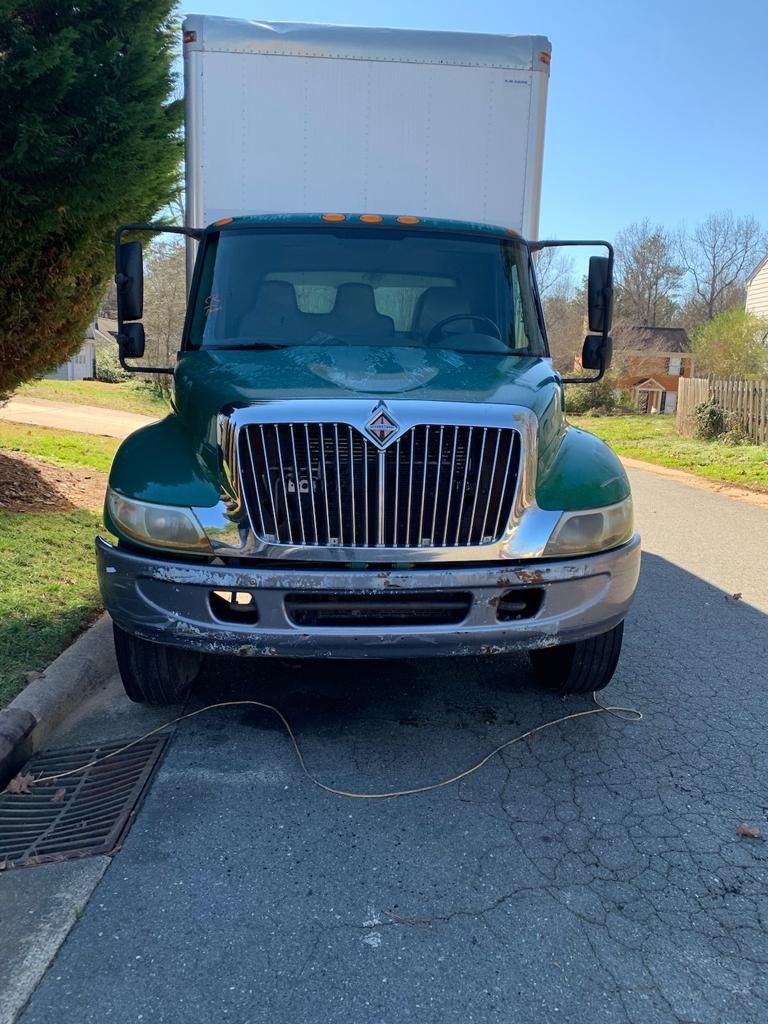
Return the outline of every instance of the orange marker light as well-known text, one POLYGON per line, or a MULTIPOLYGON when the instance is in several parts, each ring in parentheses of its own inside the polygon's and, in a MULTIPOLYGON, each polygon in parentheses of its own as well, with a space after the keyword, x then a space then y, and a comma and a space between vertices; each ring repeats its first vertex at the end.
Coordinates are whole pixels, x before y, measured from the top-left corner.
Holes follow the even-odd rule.
POLYGON ((381 215, 365 214, 360 216, 360 221, 366 223, 380 223, 383 221, 383 217, 381 215))
POLYGON ((505 228, 506 232, 511 235, 515 237, 521 237, 520 233, 516 230, 511 228, 505 228))
POLYGON ((545 51, 543 51, 539 54, 541 63, 546 65, 550 65, 551 61, 551 54, 545 51))
POLYGON ((420 223, 420 218, 413 216, 407 216, 398 216, 396 219, 398 223, 412 225, 420 223))
POLYGON ((225 217, 215 221, 213 226, 222 226, 232 222, 234 217, 225 217))
POLYGON ((340 222, 346 220, 346 215, 339 213, 326 213, 321 216, 324 221, 335 222, 340 222))

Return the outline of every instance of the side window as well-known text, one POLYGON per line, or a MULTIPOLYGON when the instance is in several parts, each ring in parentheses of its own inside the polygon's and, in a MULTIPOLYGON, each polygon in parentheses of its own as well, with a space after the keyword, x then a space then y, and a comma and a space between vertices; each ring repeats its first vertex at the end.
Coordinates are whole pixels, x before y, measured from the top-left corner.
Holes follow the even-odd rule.
POLYGON ((515 349, 526 349, 529 344, 523 313, 520 285, 517 266, 513 265, 510 269, 509 278, 509 302, 511 306, 509 321, 510 326, 511 346, 515 349))

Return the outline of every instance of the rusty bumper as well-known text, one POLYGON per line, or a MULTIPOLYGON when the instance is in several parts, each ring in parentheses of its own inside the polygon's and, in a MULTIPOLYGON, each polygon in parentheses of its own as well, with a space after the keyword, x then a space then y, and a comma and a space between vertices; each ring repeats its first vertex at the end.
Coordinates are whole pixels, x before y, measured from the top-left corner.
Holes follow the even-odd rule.
POLYGON ((105 606, 118 626, 142 639, 206 652, 258 656, 358 658, 490 654, 570 643, 610 630, 624 618, 634 595, 640 568, 640 540, 636 534, 629 543, 609 552, 565 561, 546 561, 454 568, 436 565, 407 569, 330 569, 238 567, 182 562, 115 547, 98 537, 96 544, 100 585, 105 606), (213 592, 251 594, 250 621, 227 621, 213 592), (330 601, 338 594, 339 622, 326 612, 314 619, 295 610, 330 601), (368 609, 381 605, 397 609, 399 602, 405 611, 393 625, 371 620, 368 609), (430 593, 459 621, 430 621, 428 604, 430 593), (411 613, 416 624, 407 624, 411 613))

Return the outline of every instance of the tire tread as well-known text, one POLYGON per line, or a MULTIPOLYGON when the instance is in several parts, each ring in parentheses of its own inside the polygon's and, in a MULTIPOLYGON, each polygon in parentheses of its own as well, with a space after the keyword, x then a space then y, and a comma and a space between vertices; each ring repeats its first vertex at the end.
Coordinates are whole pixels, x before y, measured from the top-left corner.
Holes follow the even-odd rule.
POLYGON ((624 623, 621 622, 611 630, 580 642, 553 648, 528 651, 536 678, 548 689, 561 694, 585 694, 605 688, 611 680, 617 667, 622 645, 624 623))

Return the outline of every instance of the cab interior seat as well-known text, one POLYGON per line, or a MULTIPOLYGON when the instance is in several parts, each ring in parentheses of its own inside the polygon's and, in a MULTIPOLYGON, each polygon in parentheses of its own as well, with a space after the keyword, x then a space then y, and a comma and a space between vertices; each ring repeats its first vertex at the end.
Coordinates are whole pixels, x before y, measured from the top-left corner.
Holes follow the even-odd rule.
POLYGON ((378 312, 375 302, 374 290, 370 285, 359 283, 345 283, 338 287, 332 311, 324 317, 323 329, 335 337, 367 343, 371 338, 380 340, 391 339, 395 332, 394 319, 378 312))
MULTIPOLYGON (((433 286, 426 289, 418 300, 414 315, 414 331, 425 338, 433 328, 447 317, 474 312, 465 293, 460 288, 445 286, 433 286)), ((442 335, 476 333, 477 323, 467 318, 446 324, 442 332, 442 335)))
POLYGON ((287 342, 305 340, 312 332, 315 318, 310 314, 304 314, 299 310, 294 287, 289 281, 266 281, 259 288, 253 307, 241 318, 239 332, 240 338, 257 341, 262 338, 266 340, 275 339, 287 342))

